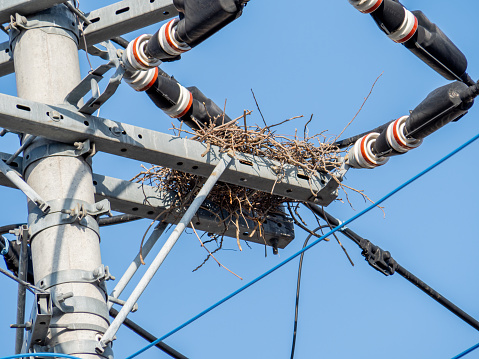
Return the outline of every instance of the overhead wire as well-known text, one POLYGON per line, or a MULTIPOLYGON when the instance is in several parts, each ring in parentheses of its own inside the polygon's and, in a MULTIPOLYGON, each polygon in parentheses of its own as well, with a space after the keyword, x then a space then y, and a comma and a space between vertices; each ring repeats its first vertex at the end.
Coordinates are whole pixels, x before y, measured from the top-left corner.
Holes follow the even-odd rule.
MULTIPOLYGON (((291 353, 291 359, 295 358, 294 357, 296 340, 297 332, 298 321, 299 307, 300 291, 302 271, 302 266, 304 255, 304 253, 301 253, 298 269, 297 286, 296 290, 295 309, 295 314, 293 330, 293 335, 291 353)), ((328 224, 323 226, 320 226, 313 230, 307 237, 302 247, 305 248, 311 237, 320 230, 324 228, 329 228, 328 224)))
POLYGON ((479 134, 467 141, 427 168, 403 183, 377 201, 366 208, 359 213, 353 216, 307 246, 280 263, 243 286, 206 309, 169 332, 162 336, 154 342, 148 345, 129 356, 125 359, 132 359, 149 349, 158 343, 164 340, 202 317, 224 303, 250 287, 285 265, 306 251, 310 249, 329 236, 345 227, 350 223, 361 217, 406 187, 434 169, 459 152, 479 139, 479 134))
POLYGON ((462 358, 479 348, 479 343, 478 343, 460 354, 452 358, 453 359, 458 359, 462 358))

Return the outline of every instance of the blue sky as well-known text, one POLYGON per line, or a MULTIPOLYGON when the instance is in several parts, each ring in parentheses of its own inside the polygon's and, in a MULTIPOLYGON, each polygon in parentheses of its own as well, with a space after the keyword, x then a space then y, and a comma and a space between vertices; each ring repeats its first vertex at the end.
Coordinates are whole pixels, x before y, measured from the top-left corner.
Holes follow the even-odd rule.
MULTIPOLYGON (((302 2, 253 0, 247 6, 242 17, 174 63, 161 66, 185 86, 194 85, 221 106, 227 98, 227 112, 232 119, 242 114, 244 109, 254 110, 251 123, 261 123, 250 89, 254 90, 267 122, 272 124, 297 115, 315 116, 309 127, 311 133, 328 130, 332 136, 339 133, 355 114, 378 76, 383 74, 362 111, 343 136, 355 135, 395 118, 406 115, 432 91, 448 82, 399 45, 395 44, 379 31, 371 18, 356 11, 346 0, 326 2, 307 0, 302 2)), ((306 253, 304 262, 296 358, 450 358, 479 341, 479 334, 398 275, 384 277, 365 263, 358 248, 346 238, 340 238, 356 265, 352 268, 336 242, 321 243, 306 253)), ((375 209, 348 227, 390 252, 398 262, 474 317, 479 318, 477 303, 479 268, 477 264, 479 193, 477 189, 477 155, 479 143, 475 143, 386 202, 385 214, 375 209)), ((169 345, 191 358, 289 358, 293 324, 297 266, 296 260, 167 340, 169 345)), ((264 257, 264 247, 254 244, 240 252, 236 251, 236 240, 228 239, 217 259, 243 277, 242 282, 210 261, 199 271, 191 273, 206 255, 193 234, 182 237, 139 302, 140 310, 130 317, 157 336, 162 335, 300 249, 306 235, 298 228, 295 240, 277 256, 264 257)), ((421 147, 405 155, 391 159, 385 166, 374 170, 350 170, 344 184, 363 190, 371 199, 378 199, 479 132, 478 109, 474 107, 465 118, 442 129, 425 140, 421 147)), ((479 52, 476 45, 478 4, 472 0, 462 2, 405 0, 403 4, 411 10, 420 9, 450 37, 468 58, 470 76, 479 79, 479 52)), ((171 120, 149 102, 148 98, 124 85, 101 110, 100 116, 169 133, 171 120)), ((145 220, 103 230, 101 246, 103 261, 118 278, 137 252, 141 238, 149 223, 145 220)), ((13 353, 14 331, 7 326, 15 321, 16 286, 4 277, 2 300, 3 314, 0 320, 0 356, 13 353)), ((94 172, 128 180, 140 170, 140 163, 99 153, 94 159, 94 172)), ((0 187, 2 208, 0 225, 26 221, 26 201, 18 191, 0 187)), ((117 358, 124 358, 147 343, 126 329, 120 330, 114 349, 117 358)), ((327 210, 340 219, 346 220, 368 205, 359 196, 351 195, 354 210, 347 204, 335 201, 327 210)), ((0 78, 0 92, 15 95, 14 75, 0 78)), ((1 152, 13 152, 18 146, 16 139, 11 135, 0 139, 1 152)), ((81 8, 86 12, 113 2, 82 0, 81 8)), ((293 135, 295 128, 302 129, 305 121, 300 120, 283 125, 281 133, 293 135)), ((159 350, 152 348, 139 358, 167 358, 159 350)), ((158 25, 124 37, 130 40, 143 32, 154 33, 158 25)), ((85 54, 80 52, 83 77, 87 72, 85 54)), ((311 228, 317 225, 305 210, 304 217, 311 228)), ((479 358, 478 351, 467 358, 479 358)))

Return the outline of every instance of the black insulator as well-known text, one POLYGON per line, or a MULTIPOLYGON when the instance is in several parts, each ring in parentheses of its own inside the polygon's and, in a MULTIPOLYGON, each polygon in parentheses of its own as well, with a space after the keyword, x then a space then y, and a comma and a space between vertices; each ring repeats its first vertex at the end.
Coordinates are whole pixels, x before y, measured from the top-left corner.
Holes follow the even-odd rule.
POLYGON ((193 97, 193 102, 191 107, 187 114, 181 118, 190 128, 198 128, 198 124, 208 125, 213 122, 217 126, 230 122, 231 120, 218 105, 206 96, 196 87, 188 87, 187 89, 190 91, 193 97))
POLYGON ((446 35, 420 11, 412 11, 418 21, 418 29, 415 35, 408 41, 404 43, 406 47, 429 66, 448 80, 461 80, 471 85, 467 80, 468 76, 466 73, 468 63, 466 57, 446 35))
POLYGON ((398 29, 404 21, 405 15, 404 7, 398 2, 393 0, 384 0, 377 10, 376 10, 371 14, 374 20, 381 30, 387 34, 388 34, 398 29))
POLYGON ((146 92, 146 93, 154 103, 157 107, 163 110, 167 110, 178 103, 178 98, 179 100, 181 90, 178 83, 172 78, 167 75, 163 72, 164 73, 160 73, 155 82, 146 92))
POLYGON ((180 20, 177 25, 176 34, 177 40, 187 43, 192 48, 199 44, 230 23, 241 15, 244 4, 248 1, 242 0, 174 0, 173 2, 180 14, 180 20))
POLYGON ((387 128, 385 128, 376 139, 373 149, 375 154, 379 157, 389 157, 398 155, 403 154, 403 152, 399 152, 393 149, 391 145, 387 139, 387 128))
POLYGON ((406 131, 405 135, 409 138, 421 139, 429 135, 450 122, 456 120, 465 115, 472 106, 474 102, 473 98, 477 95, 473 92, 470 87, 461 82, 455 82, 439 88, 429 94, 425 100, 423 101, 414 109, 406 122, 406 131))

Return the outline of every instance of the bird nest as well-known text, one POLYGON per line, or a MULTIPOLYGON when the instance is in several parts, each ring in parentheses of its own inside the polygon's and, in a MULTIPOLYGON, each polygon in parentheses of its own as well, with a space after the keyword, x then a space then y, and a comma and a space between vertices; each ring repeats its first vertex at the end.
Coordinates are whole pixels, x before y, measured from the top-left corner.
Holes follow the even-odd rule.
MULTIPOLYGON (((245 111, 244 115, 232 121, 218 126, 216 118, 206 125, 197 123, 197 129, 184 129, 173 125, 173 129, 178 136, 185 136, 205 144, 207 148, 203 156, 209 152, 211 146, 218 146, 222 151, 236 153, 243 153, 275 160, 279 166, 277 170, 277 182, 281 181, 286 164, 298 167, 307 177, 314 178, 320 172, 329 174, 340 183, 334 175, 341 167, 340 158, 343 153, 337 146, 333 145, 335 138, 326 135, 326 131, 312 135, 308 135, 307 126, 312 118, 304 125, 304 129, 301 138, 296 131, 292 136, 276 134, 275 130, 280 125, 303 116, 294 117, 280 123, 268 126, 247 126, 246 119, 251 112, 245 111)), ((241 247, 239 236, 239 223, 241 219, 253 221, 255 228, 249 232, 250 238, 258 231, 261 236, 262 225, 269 214, 283 212, 284 205, 296 201, 290 198, 283 197, 219 181, 206 199, 217 205, 219 209, 229 214, 226 218, 219 218, 227 229, 231 225, 236 227, 237 241, 240 251, 241 247)), ((172 191, 178 194, 172 207, 178 209, 188 205, 206 179, 202 177, 159 166, 148 168, 143 166, 144 170, 137 175, 132 180, 157 187, 164 191, 172 191)))

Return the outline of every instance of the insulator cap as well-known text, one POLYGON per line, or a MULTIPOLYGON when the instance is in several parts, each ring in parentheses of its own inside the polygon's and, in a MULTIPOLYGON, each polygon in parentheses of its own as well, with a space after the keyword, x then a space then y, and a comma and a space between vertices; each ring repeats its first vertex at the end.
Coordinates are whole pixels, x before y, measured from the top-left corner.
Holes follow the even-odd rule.
POLYGON ((126 69, 129 71, 134 72, 138 70, 147 70, 155 68, 161 64, 161 61, 156 58, 153 58, 147 55, 145 51, 146 47, 150 41, 151 35, 143 34, 134 40, 130 42, 128 46, 123 53, 122 60, 126 69))
POLYGON ((350 150, 347 157, 347 164, 352 167, 357 168, 366 168, 371 169, 382 165, 386 163, 389 159, 388 157, 379 157, 373 152, 373 148, 376 140, 380 133, 373 132, 357 140, 354 146, 350 150))

